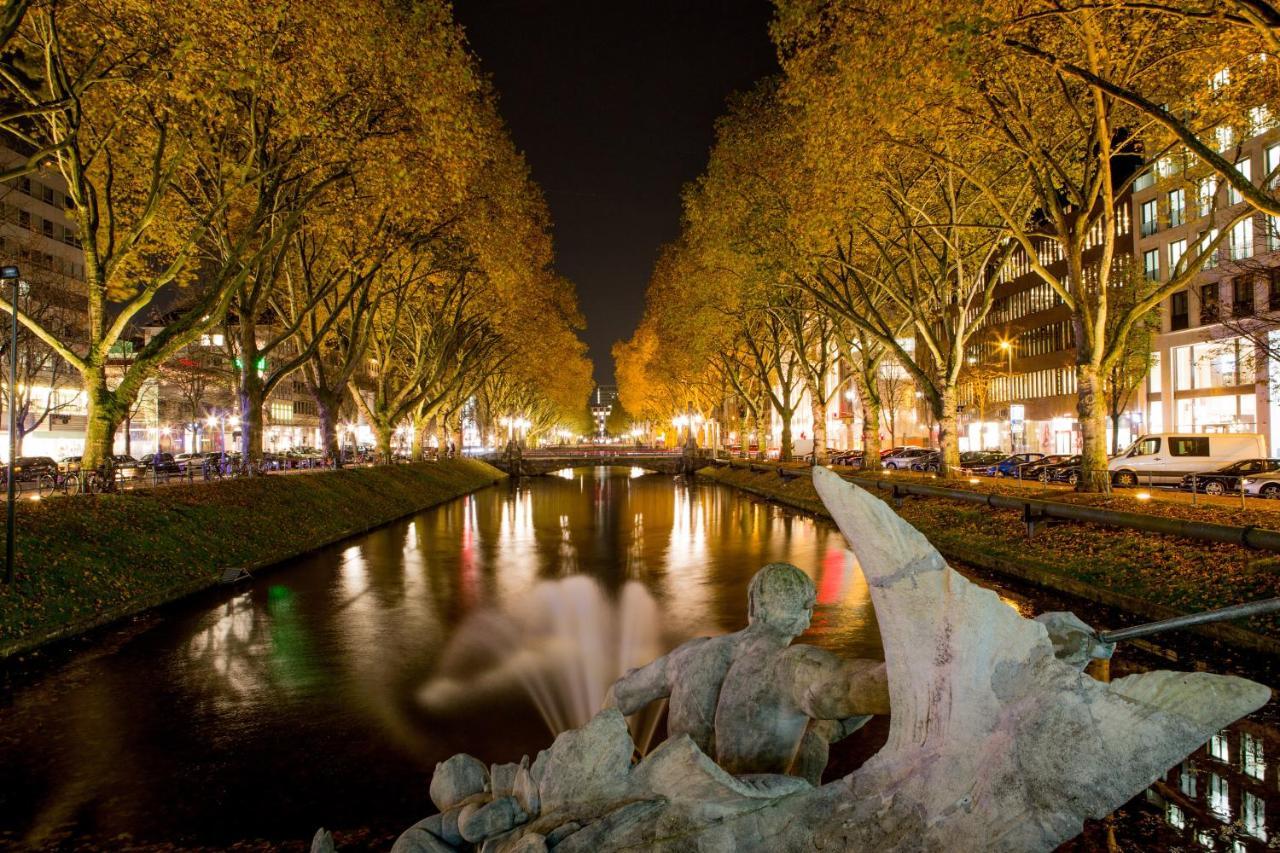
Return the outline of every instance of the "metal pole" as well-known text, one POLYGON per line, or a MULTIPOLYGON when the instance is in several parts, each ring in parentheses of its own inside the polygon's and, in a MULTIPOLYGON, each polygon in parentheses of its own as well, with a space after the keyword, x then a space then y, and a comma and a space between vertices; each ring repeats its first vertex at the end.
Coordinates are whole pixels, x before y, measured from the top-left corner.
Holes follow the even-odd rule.
POLYGON ((1107 644, 1146 636, 1185 627, 1262 615, 1280 611, 1280 598, 1270 598, 1199 613, 1180 616, 1113 631, 1098 633, 1098 639, 1107 644))
POLYGON ((8 435, 7 518, 5 584, 11 583, 13 578, 15 554, 15 475, 16 435, 16 395, 17 381, 18 311, 19 278, 15 275, 10 278, 11 284, 11 314, 12 320, 10 349, 8 435))

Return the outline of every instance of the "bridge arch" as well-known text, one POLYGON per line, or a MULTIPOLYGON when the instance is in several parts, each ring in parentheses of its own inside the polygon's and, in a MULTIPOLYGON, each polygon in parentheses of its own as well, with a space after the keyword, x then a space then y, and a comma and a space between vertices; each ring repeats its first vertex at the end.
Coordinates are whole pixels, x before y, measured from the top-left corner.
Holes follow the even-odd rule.
POLYGON ((485 460, 512 476, 543 476, 567 469, 599 466, 629 468, 640 468, 652 473, 671 475, 684 472, 689 465, 683 453, 655 453, 650 451, 641 453, 615 452, 528 452, 518 457, 496 456, 485 460))

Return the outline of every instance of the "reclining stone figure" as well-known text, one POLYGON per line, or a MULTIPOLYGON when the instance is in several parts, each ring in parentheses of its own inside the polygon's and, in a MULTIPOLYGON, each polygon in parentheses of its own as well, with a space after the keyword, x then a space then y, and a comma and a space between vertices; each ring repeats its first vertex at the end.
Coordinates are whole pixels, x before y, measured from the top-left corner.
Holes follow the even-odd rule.
POLYGON ((826 763, 827 740, 840 738, 860 728, 872 715, 890 712, 884 663, 876 660, 843 660, 828 652, 808 645, 791 645, 792 640, 808 628, 816 595, 813 581, 797 567, 780 562, 763 567, 751 581, 748 596, 749 627, 729 635, 691 640, 645 666, 631 671, 614 683, 606 702, 629 716, 659 698, 668 698, 668 736, 685 734, 720 766, 734 775, 764 773, 797 775, 816 784, 826 763), (813 721, 829 721, 829 725, 815 726, 813 721))

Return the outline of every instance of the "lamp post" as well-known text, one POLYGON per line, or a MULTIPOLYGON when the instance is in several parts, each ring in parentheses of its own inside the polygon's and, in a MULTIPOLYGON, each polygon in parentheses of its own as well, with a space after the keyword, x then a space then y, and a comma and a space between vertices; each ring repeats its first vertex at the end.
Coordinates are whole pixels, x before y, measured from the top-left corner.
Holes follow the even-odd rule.
POLYGON ((1001 340, 998 347, 1007 354, 1007 368, 1006 383, 1009 407, 1009 419, 1010 453, 1016 453, 1016 445, 1014 435, 1013 402, 1012 373, 1012 367, 1013 345, 1011 340, 1001 340))
POLYGON ((7 525, 5 571, 5 584, 11 583, 13 579, 15 547, 15 484, 16 419, 17 356, 18 338, 18 304, 20 271, 17 266, 0 266, 0 281, 8 281, 11 286, 11 315, 12 319, 9 363, 8 438, 9 444, 7 478, 7 525))

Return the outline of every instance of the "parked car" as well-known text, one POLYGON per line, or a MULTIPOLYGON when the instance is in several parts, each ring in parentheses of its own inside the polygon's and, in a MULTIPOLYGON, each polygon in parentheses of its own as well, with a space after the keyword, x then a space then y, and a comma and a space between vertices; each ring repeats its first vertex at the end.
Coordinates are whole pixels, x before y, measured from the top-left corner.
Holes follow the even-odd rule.
POLYGON ((1246 476, 1243 480, 1243 489, 1247 495, 1257 496, 1268 499, 1280 499, 1280 470, 1250 476, 1246 476))
POLYGON ((1250 475, 1263 474, 1280 471, 1280 459, 1261 458, 1244 460, 1227 465, 1214 471, 1196 474, 1189 474, 1184 477, 1179 488, 1201 492, 1210 495, 1219 495, 1229 492, 1239 492, 1241 479, 1250 475))
POLYGON ((853 467, 861 467, 864 454, 862 450, 849 450, 847 451, 840 451, 833 453, 830 460, 830 464, 853 467))
POLYGON ((137 459, 128 454, 116 454, 112 456, 112 462, 117 478, 122 480, 129 479, 133 479, 143 475, 145 471, 137 459))
POLYGON ((1078 455, 1073 455, 1056 464, 1044 467, 1039 473, 1040 481, 1046 483, 1067 483, 1074 486, 1079 481, 1080 467, 1082 456, 1078 455))
POLYGON ((139 467, 145 472, 155 473, 176 474, 181 473, 182 469, 172 453, 162 452, 160 453, 146 454, 138 460, 139 467))
POLYGON ((58 461, 57 466, 59 471, 64 474, 74 474, 80 472, 82 456, 67 456, 58 461))
POLYGON ((994 450, 983 450, 979 451, 967 451, 960 454, 960 467, 962 471, 971 474, 983 474, 994 464, 1003 459, 1007 454, 1002 451, 994 450))
POLYGON ((1041 474, 1047 468, 1066 462, 1071 459, 1071 455, 1063 454, 1044 455, 1039 459, 1024 465, 1021 470, 1022 479, 1042 480, 1041 474))
POLYGON ((935 472, 939 469, 940 451, 933 450, 912 460, 909 468, 914 471, 927 472, 935 472))
POLYGON ((205 456, 205 453, 183 453, 178 455, 173 459, 181 472, 185 472, 191 466, 199 467, 205 456))
POLYGON ((1037 453, 1020 453, 1007 456, 985 470, 989 476, 1002 477, 1017 477, 1026 466, 1043 458, 1045 454, 1037 453))
POLYGON ((1120 486, 1136 486, 1140 480, 1156 483, 1179 484, 1186 474, 1214 471, 1227 463, 1265 457, 1266 449, 1264 435, 1248 433, 1187 434, 1145 434, 1122 453, 1110 460, 1108 466, 1114 484, 1120 486))
MULTIPOLYGON (((59 472, 58 463, 50 457, 44 456, 23 456, 14 458, 14 472, 15 482, 31 482, 46 474, 55 475, 59 472)), ((7 466, 4 471, 7 477, 7 466)))
POLYGON ((889 470, 900 469, 909 469, 913 461, 914 461, 933 452, 924 448, 908 448, 887 456, 882 456, 882 467, 889 470))
POLYGON ((889 448, 885 448, 880 451, 882 461, 888 457, 896 455, 908 450, 928 450, 918 445, 896 445, 889 448))

